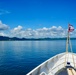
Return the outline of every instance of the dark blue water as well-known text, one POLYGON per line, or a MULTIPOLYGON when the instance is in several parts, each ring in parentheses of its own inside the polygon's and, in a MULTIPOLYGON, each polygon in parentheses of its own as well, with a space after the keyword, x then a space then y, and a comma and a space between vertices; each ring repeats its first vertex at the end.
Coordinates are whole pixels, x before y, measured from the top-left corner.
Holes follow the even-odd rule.
MULTIPOLYGON (((65 46, 66 40, 52 40, 50 41, 0 41, 0 75, 24 75, 40 64, 51 57, 59 53, 64 52, 65 52, 65 46)), ((76 54, 76 40, 72 40, 73 49, 73 53, 74 51, 76 54)))

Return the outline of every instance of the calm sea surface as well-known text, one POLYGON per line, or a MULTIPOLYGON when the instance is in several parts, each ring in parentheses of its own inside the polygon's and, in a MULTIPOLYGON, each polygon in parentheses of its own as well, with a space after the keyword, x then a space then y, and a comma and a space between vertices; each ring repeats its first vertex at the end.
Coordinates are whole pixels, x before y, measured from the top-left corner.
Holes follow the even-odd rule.
MULTIPOLYGON (((0 75, 25 75, 34 68, 46 60, 55 55, 62 52, 65 52, 65 46, 66 40, 52 40, 50 41, 0 41, 0 75)), ((72 40, 73 52, 75 52, 76 54, 76 40, 72 40)))

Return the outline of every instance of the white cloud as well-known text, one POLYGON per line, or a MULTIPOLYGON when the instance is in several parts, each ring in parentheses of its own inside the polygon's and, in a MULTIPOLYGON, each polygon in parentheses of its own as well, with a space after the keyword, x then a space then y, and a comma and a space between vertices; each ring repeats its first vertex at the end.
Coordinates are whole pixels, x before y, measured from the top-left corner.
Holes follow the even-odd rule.
POLYGON ((7 30, 9 28, 5 23, 4 25, 0 19, 0 30, 7 30))
POLYGON ((43 38, 48 37, 52 38, 59 37, 65 37, 67 33, 67 30, 61 27, 62 26, 55 27, 57 26, 53 26, 49 28, 43 27, 43 28, 32 30, 34 29, 29 28, 25 30, 24 31, 22 26, 19 26, 11 30, 11 32, 12 36, 17 37, 23 38, 21 37, 30 38, 43 38))
POLYGON ((10 32, 20 32, 22 30, 22 26, 19 25, 19 26, 15 28, 10 32))
POLYGON ((11 34, 13 35, 10 36, 14 36, 17 37, 22 34, 19 34, 23 31, 22 30, 23 27, 19 25, 19 26, 14 28, 14 29, 11 30, 11 34))
POLYGON ((10 12, 6 10, 0 9, 0 15, 7 14, 11 13, 10 12))
MULTIPOLYGON (((24 30, 24 28, 20 25, 19 25, 6 33, 7 32, 2 31, 8 29, 9 27, 5 24, 3 24, 0 20, 0 28, 1 32, 0 30, 0 35, 4 36, 4 35, 8 36, 13 37, 26 38, 47 38, 45 37, 53 38, 66 37, 67 35, 67 29, 62 28, 64 27, 59 26, 57 27, 58 26, 53 26, 49 28, 43 27, 44 28, 34 29, 29 28, 24 30), (6 34, 7 34, 8 35, 6 35, 6 34)), ((76 37, 76 28, 74 31, 70 33, 71 37, 76 37)))
POLYGON ((0 36, 6 36, 8 35, 3 32, 0 32, 0 36))

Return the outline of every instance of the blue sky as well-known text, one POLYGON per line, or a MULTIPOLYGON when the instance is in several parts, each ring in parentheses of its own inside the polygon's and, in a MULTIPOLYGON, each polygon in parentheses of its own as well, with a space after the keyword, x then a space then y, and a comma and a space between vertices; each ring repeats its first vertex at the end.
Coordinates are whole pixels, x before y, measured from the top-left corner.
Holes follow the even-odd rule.
MULTIPOLYGON (((3 24, 7 25, 7 28, 6 29, 8 30, 4 31, 4 30, 2 31, 1 29, 1 34, 5 34, 7 35, 7 33, 6 33, 7 31, 9 35, 9 32, 11 35, 11 31, 15 29, 15 28, 22 27, 21 29, 24 30, 33 29, 31 30, 36 30, 41 28, 41 29, 45 28, 49 28, 47 29, 54 27, 58 28, 60 25, 63 29, 67 29, 68 25, 68 23, 71 23, 75 28, 76 26, 76 1, 74 0, 0 0, 0 15, 1 25, 3 25, 3 24)), ((32 38, 34 34, 33 32, 32 36, 32 38)), ((19 36, 21 36, 20 33, 19 36)))

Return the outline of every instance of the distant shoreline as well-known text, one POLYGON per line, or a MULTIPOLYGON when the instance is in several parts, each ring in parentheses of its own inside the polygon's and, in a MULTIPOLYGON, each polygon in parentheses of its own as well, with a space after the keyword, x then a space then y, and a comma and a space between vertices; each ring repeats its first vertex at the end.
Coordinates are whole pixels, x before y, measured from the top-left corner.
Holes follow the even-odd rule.
MULTIPOLYGON (((4 36, 0 36, 0 41, 40 41, 53 40, 66 40, 68 38, 22 38, 12 37, 12 38, 4 36)), ((76 40, 76 38, 71 38, 71 40, 76 40)))

